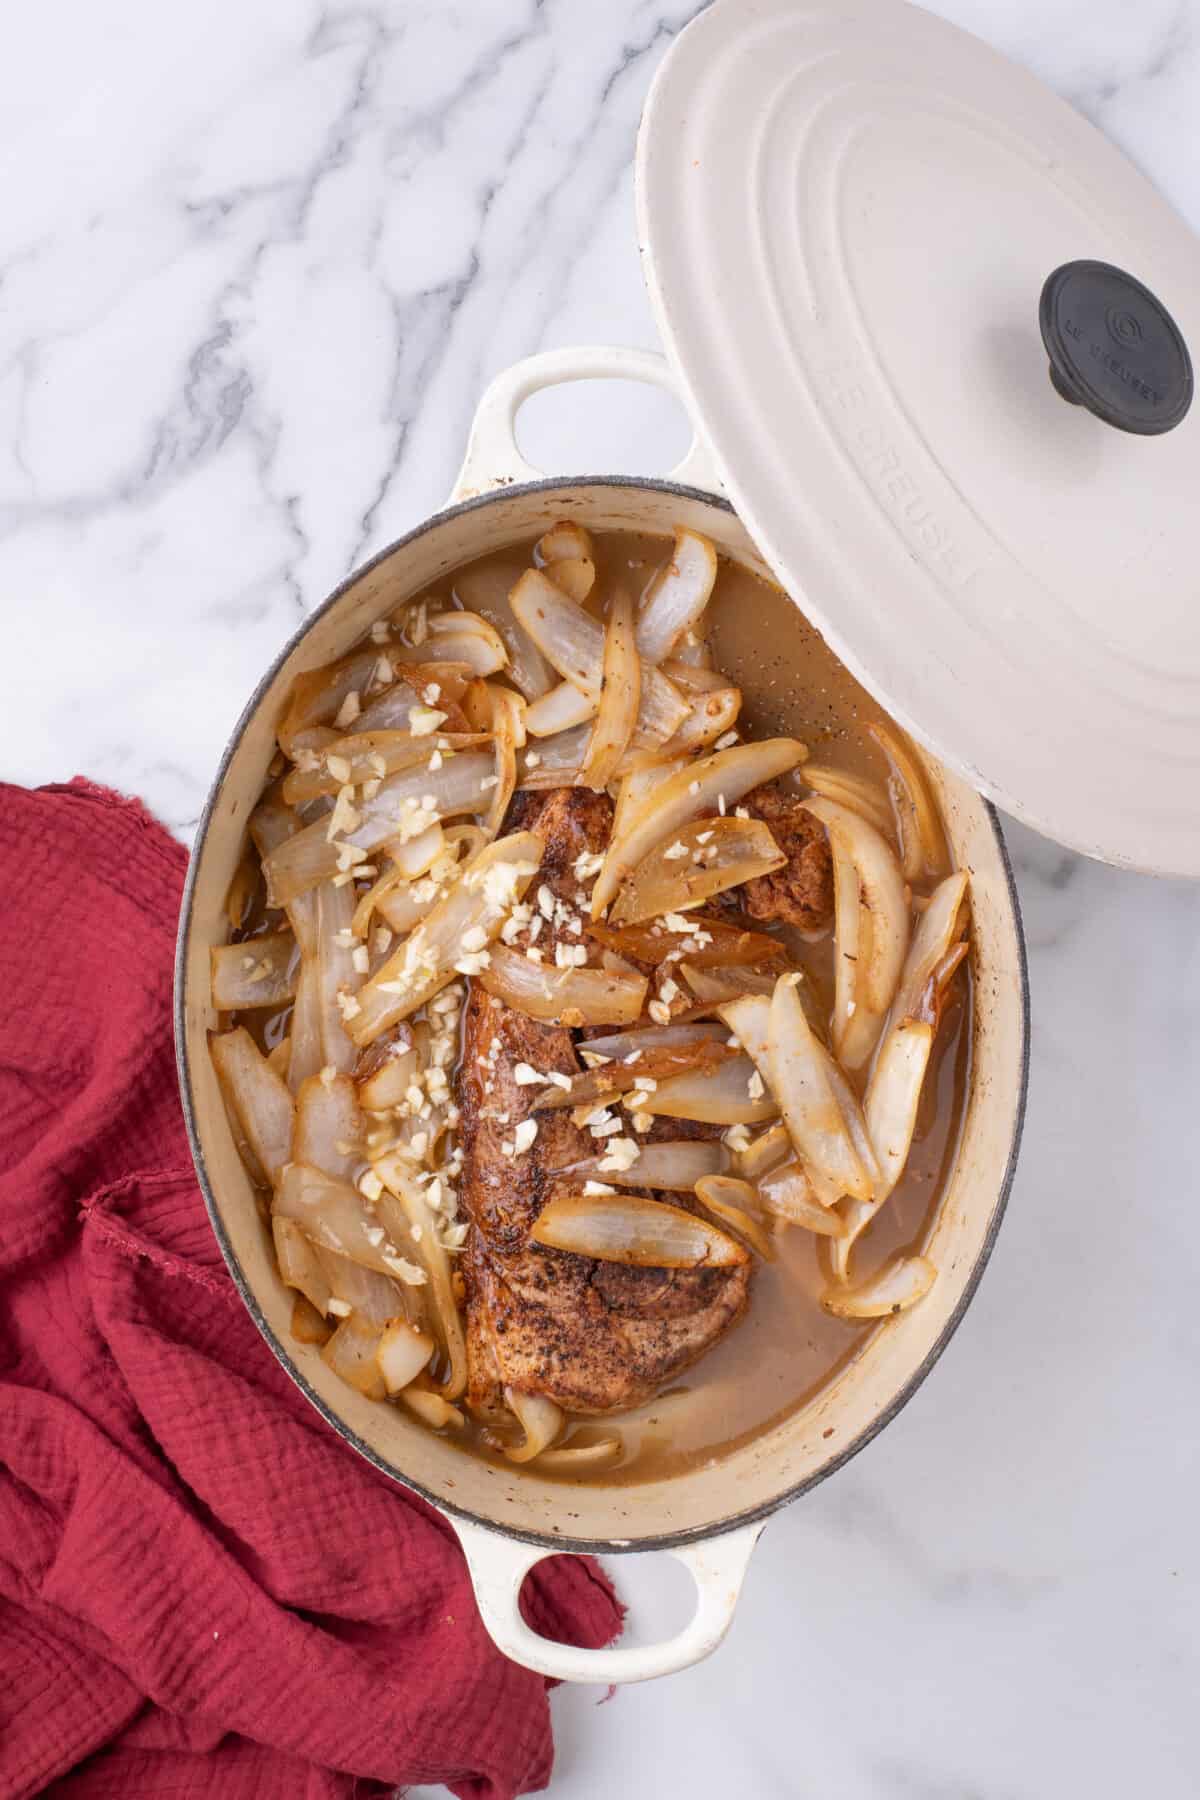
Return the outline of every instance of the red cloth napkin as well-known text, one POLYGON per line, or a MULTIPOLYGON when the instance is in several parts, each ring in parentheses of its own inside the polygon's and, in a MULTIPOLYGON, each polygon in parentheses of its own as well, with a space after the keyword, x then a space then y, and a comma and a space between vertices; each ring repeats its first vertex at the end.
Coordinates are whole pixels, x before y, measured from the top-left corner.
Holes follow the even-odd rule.
MULTIPOLYGON (((0 787, 0 1794, 289 1800, 378 1794, 406 1784, 447 1782, 457 1794, 499 1800, 545 1786, 553 1761, 545 1682, 497 1653, 478 1620, 463 1558, 447 1522, 350 1451, 312 1410, 259 1337, 221 1262, 189 1161, 177 1091, 169 1012, 174 939, 186 854, 138 804, 81 781, 36 792, 0 787)), ((620 1631, 620 1609, 602 1572, 586 1559, 544 1562, 525 1591, 531 1621, 547 1635, 596 1647, 620 1631)))

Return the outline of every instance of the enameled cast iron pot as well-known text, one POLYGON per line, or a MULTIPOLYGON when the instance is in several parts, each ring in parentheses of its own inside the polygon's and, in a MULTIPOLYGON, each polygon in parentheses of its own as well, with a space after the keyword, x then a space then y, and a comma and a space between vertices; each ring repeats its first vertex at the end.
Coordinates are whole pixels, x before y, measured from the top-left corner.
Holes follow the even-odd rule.
MULTIPOLYGON (((940 1278, 920 1306, 876 1326, 831 1384, 785 1422, 712 1465, 632 1487, 558 1483, 531 1470, 487 1464, 428 1431, 401 1409, 362 1399, 288 1333, 291 1299, 275 1271, 270 1241, 233 1140, 205 1044, 213 1020, 208 952, 228 938, 223 901, 240 856, 246 820, 264 784, 284 699, 297 674, 343 654, 378 616, 473 558, 534 537, 556 518, 573 517, 593 530, 634 529, 669 535, 679 523, 704 532, 724 553, 763 575, 771 574, 726 500, 703 447, 697 443, 667 481, 599 477, 545 481, 520 456, 514 434, 515 413, 530 393, 559 382, 608 376, 644 380, 675 393, 675 381, 663 359, 640 351, 598 349, 549 353, 521 363, 491 384, 476 417, 463 470, 447 508, 403 537, 339 587, 278 657, 249 702, 227 747, 201 821, 184 896, 176 975, 176 1032, 183 1102, 201 1188, 232 1278, 271 1349, 331 1426, 382 1471, 420 1493, 449 1515, 464 1545, 484 1621, 497 1644, 515 1660, 559 1678, 626 1682, 672 1672, 711 1652, 728 1628, 750 1554, 769 1514, 840 1467, 895 1415, 930 1370, 965 1312, 994 1242, 1013 1174, 1022 1124, 1028 1061, 1027 978, 1023 939, 1008 860, 995 812, 975 792, 931 759, 925 764, 939 799, 956 863, 972 873, 974 1009, 970 1088, 958 1159, 928 1241, 940 1278), (536 1636, 520 1618, 516 1600, 525 1574, 545 1553, 653 1550, 669 1550, 691 1570, 698 1587, 697 1613, 679 1635, 650 1648, 575 1649, 536 1636)), ((751 714, 772 704, 765 688, 768 661, 776 691, 793 621, 783 600, 757 620, 738 620, 739 679, 751 714)))

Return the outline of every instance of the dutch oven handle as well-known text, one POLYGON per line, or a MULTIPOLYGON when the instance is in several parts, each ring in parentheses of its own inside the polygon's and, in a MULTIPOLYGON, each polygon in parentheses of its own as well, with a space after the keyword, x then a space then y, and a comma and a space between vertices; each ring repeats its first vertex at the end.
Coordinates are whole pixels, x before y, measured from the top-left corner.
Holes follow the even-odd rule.
POLYGON ((535 1633, 521 1617, 518 1600, 525 1576, 542 1558, 558 1553, 455 1518, 451 1521, 463 1545, 483 1623, 498 1648, 513 1661, 549 1677, 567 1681, 631 1683, 674 1673, 701 1661, 715 1650, 729 1629, 750 1558, 764 1525, 759 1521, 692 1545, 672 1547, 668 1552, 690 1570, 697 1589, 697 1607, 690 1621, 674 1637, 651 1645, 591 1649, 554 1642, 535 1633))
MULTIPOLYGON (((536 392, 559 384, 592 379, 620 379, 648 383, 674 396, 686 414, 690 411, 680 383, 664 357, 651 351, 615 346, 593 346, 553 350, 530 356, 499 374, 485 391, 473 420, 464 461, 450 497, 452 503, 504 486, 540 481, 546 476, 525 459, 516 443, 515 420, 521 406, 536 392)), ((713 456, 693 425, 692 444, 684 458, 665 479, 719 495, 724 491, 713 456)))

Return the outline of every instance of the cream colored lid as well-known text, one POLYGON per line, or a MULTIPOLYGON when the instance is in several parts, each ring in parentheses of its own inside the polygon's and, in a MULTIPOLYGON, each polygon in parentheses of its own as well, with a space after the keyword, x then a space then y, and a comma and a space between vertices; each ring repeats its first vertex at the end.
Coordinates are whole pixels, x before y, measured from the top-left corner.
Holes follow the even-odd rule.
MULTIPOLYGON (((720 0, 683 31, 664 60, 646 106, 637 153, 639 237, 662 336, 741 516, 778 576, 855 675, 929 748, 1002 806, 1063 843, 1113 862, 1200 877, 1200 405, 1164 436, 1132 436, 1055 392, 1039 327, 1039 295, 1052 270, 1080 258, 1118 265, 1153 291, 1200 354, 1200 247, 1171 208, 1114 147, 1048 89, 967 34, 899 0, 720 0)), ((1080 336, 1067 305, 1060 322, 1119 379, 1156 404, 1137 321, 1111 308, 1080 336)))

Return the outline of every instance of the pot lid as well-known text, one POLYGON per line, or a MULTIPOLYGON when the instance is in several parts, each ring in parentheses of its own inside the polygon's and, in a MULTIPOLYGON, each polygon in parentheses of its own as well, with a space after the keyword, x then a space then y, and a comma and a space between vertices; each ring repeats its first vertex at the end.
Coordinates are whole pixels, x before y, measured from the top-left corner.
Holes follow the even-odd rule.
POLYGON ((643 114, 637 161, 639 238, 662 337, 741 516, 772 568, 849 668, 916 737, 1002 806, 1066 845, 1119 864, 1200 877, 1200 629, 1196 497, 1200 492, 1200 421, 1186 344, 1200 350, 1200 247, 1174 212, 1118 150, 1049 90, 966 33, 898 0, 718 0, 679 36, 662 64, 643 114))

